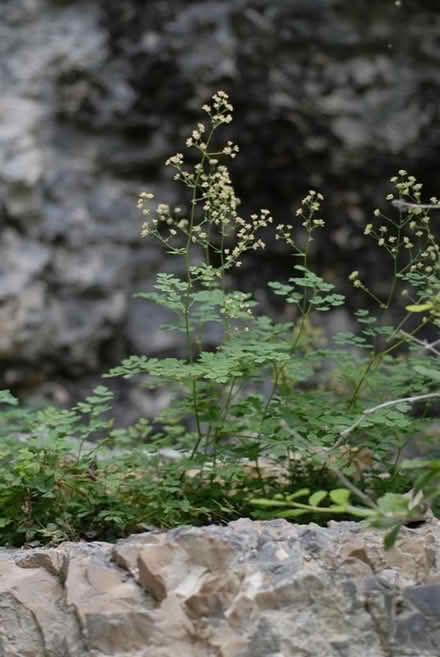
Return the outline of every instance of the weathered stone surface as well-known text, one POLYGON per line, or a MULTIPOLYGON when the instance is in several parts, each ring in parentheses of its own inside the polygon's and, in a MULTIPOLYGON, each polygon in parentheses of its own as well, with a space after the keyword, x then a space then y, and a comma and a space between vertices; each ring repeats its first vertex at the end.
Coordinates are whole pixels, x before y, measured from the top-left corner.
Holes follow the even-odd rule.
POLYGON ((282 520, 259 522, 243 519, 225 526, 183 527, 165 532, 156 531, 129 537, 116 543, 64 543, 57 547, 28 550, 0 550, 0 654, 4 657, 119 657, 298 657, 435 657, 440 654, 440 575, 438 566, 440 555, 440 527, 435 520, 415 530, 404 529, 393 551, 383 552, 383 533, 362 529, 354 523, 332 522, 328 528, 294 525, 282 520))

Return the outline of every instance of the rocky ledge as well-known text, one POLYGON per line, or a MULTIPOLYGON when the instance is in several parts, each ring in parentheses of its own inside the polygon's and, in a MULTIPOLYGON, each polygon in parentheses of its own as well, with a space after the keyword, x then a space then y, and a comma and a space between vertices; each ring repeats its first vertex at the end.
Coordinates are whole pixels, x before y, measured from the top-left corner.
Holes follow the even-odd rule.
POLYGON ((331 522, 326 529, 313 524, 302 526, 279 520, 258 523, 244 518, 226 526, 188 527, 139 534, 115 543, 64 543, 56 547, 25 550, 0 549, 0 654, 4 657, 108 657, 434 657, 440 655, 440 578, 438 568, 440 552, 440 529, 436 519, 415 529, 404 529, 392 551, 383 551, 383 534, 350 522, 331 522))

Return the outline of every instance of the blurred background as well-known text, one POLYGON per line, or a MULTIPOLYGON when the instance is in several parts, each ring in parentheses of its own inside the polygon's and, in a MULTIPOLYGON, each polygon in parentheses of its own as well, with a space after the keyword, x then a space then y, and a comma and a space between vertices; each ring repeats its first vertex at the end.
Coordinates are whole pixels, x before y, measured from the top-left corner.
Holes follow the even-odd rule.
MULTIPOLYGON (((238 142, 242 153, 230 165, 243 216, 262 207, 271 209, 276 223, 295 223, 295 210, 310 187, 325 194, 321 215, 328 225, 315 242, 313 267, 350 297, 349 307, 328 320, 335 330, 351 328, 350 309, 367 304, 345 280, 353 268, 380 294, 389 279, 388 263, 362 234, 376 207, 388 209, 383 197, 391 191, 390 177, 403 167, 424 183, 425 198, 440 194, 440 8, 438 0, 1 0, 0 17, 0 388, 9 388, 27 402, 71 404, 100 382, 100 375, 127 355, 145 353, 156 356, 180 352, 173 334, 160 332, 163 312, 131 297, 134 292, 149 289, 158 270, 178 271, 179 263, 170 262, 156 243, 138 239, 142 220, 135 206, 139 191, 154 191, 158 202, 185 202, 184 189, 174 184, 163 161, 184 148, 184 140, 201 117, 200 108, 218 88, 228 92, 235 109, 233 122, 224 132, 224 138, 238 142)), ((267 235, 268 249, 246 259, 235 282, 243 290, 254 292, 266 311, 281 312, 265 289, 265 281, 288 279, 295 261, 286 249, 267 235)), ((123 424, 163 403, 163 397, 153 397, 124 382, 104 381, 117 391, 117 413, 123 424)))

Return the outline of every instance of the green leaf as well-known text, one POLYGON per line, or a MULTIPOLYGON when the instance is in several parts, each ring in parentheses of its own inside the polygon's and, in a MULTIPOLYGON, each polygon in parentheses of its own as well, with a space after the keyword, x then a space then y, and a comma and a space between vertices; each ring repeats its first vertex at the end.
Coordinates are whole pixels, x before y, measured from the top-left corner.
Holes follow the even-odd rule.
POLYGON ((11 394, 9 390, 0 390, 0 403, 3 403, 16 406, 17 404, 18 406, 18 400, 11 394))
POLYGON ((407 511, 408 507, 408 499, 404 498, 401 494, 391 493, 387 493, 377 500, 377 505, 381 513, 387 515, 395 513, 400 513, 403 511, 407 511))
POLYGON ((332 501, 339 505, 343 506, 349 503, 350 495, 350 491, 346 489, 335 489, 329 492, 332 501))
POLYGON ((203 290, 198 292, 193 295, 194 300, 212 306, 219 306, 223 305, 225 299, 225 295, 223 291, 219 289, 212 289, 208 290, 203 290))
POLYGON ((424 312, 433 308, 433 304, 429 302, 428 303, 422 304, 409 305, 404 308, 410 312, 414 312, 416 313, 420 312, 424 312))
POLYGON ((437 369, 432 368, 428 367, 419 366, 415 366, 414 369, 417 373, 422 375, 435 381, 440 383, 440 371, 437 369))
POLYGON ((384 540, 384 546, 385 550, 387 550, 391 549, 394 545, 401 528, 401 524, 398 524, 389 532, 385 535, 384 540))
POLYGON ((324 491, 320 490, 322 491, 318 491, 311 495, 308 501, 311 506, 319 506, 320 502, 328 496, 328 491, 324 491))
POLYGON ((298 498, 303 497, 304 497, 310 494, 310 489, 308 488, 303 488, 293 493, 288 495, 286 498, 287 501, 291 501, 298 498))
POLYGON ((440 472, 440 459, 431 459, 429 460, 421 458, 414 458, 412 459, 406 459, 402 462, 400 467, 407 470, 416 469, 429 469, 436 472, 440 472))

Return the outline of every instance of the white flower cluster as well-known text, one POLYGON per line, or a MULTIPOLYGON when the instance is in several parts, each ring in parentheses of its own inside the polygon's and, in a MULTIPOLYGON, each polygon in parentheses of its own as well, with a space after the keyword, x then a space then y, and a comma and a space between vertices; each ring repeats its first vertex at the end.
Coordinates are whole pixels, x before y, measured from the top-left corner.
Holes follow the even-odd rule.
POLYGON ((192 131, 192 136, 186 139, 186 146, 191 147, 195 145, 199 147, 201 151, 202 150, 206 150, 206 143, 202 139, 206 129, 205 125, 202 123, 198 123, 197 128, 192 131))
POLYGON ((245 293, 237 292, 233 294, 225 297, 223 306, 220 311, 221 314, 230 319, 243 319, 247 316, 252 316, 253 314, 251 307, 252 302, 247 299, 248 295, 245 293))
POLYGON ((216 165, 215 168, 207 173, 200 174, 200 186, 202 190, 201 200, 203 201, 202 209, 205 215, 216 225, 220 225, 227 226, 237 215, 236 211, 240 203, 240 199, 236 196, 227 167, 223 165, 216 165))
MULTIPOLYGON (((423 185, 421 183, 417 183, 415 176, 409 176, 406 170, 400 169, 398 172, 398 176, 393 176, 390 180, 395 186, 397 190, 401 196, 412 196, 416 201, 420 201, 420 196, 423 185)), ((394 197, 393 193, 386 196, 387 200, 392 200, 394 197)))
POLYGON ((361 280, 359 278, 359 272, 360 271, 356 270, 350 274, 348 278, 352 282, 354 287, 357 288, 361 288, 365 289, 365 287, 361 280))
POLYGON ((226 146, 223 148, 222 153, 231 157, 231 159, 234 159, 237 155, 239 151, 239 146, 235 144, 231 141, 228 141, 226 146))
MULTIPOLYGON (((377 241, 378 246, 383 248, 396 260, 403 249, 409 253, 409 271, 421 271, 429 274, 432 270, 432 264, 427 264, 440 261, 440 252, 439 247, 430 229, 430 218, 426 211, 426 207, 421 202, 421 196, 422 184, 417 182, 416 177, 408 175, 406 169, 400 169, 397 176, 393 176, 390 180, 395 186, 399 199, 395 201, 395 194, 389 193, 385 199, 394 203, 398 208, 403 196, 413 202, 405 204, 407 211, 398 221, 391 219, 382 213, 380 209, 374 209, 374 216, 382 218, 386 224, 375 226, 371 223, 367 224, 363 233, 370 236, 377 241)), ((431 197, 430 202, 435 205, 437 201, 436 197, 431 197)), ((358 279, 353 278, 354 285, 358 279)))
MULTIPOLYGON (((308 194, 301 201, 301 207, 296 210, 296 216, 304 219, 301 224, 308 234, 309 242, 313 239, 311 235, 314 230, 325 226, 325 220, 315 217, 315 213, 320 211, 321 201, 324 200, 324 196, 314 190, 309 190, 308 194)), ((284 240, 290 246, 294 248, 298 253, 302 253, 296 244, 292 236, 294 229, 292 225, 279 224, 276 228, 275 240, 284 240)))
POLYGON ((257 237, 256 233, 262 228, 266 227, 274 221, 268 209, 261 209, 259 214, 252 214, 248 222, 238 216, 233 217, 236 229, 237 245, 232 249, 225 248, 223 251, 225 255, 225 269, 229 268, 233 266, 240 267, 242 263, 240 258, 244 252, 251 250, 265 249, 265 242, 261 239, 257 237))
POLYGON ((210 104, 206 104, 202 106, 202 110, 206 112, 209 116, 214 128, 222 123, 229 124, 232 120, 232 115, 233 107, 229 102, 229 97, 227 93, 221 90, 216 92, 213 96, 210 104))
MULTIPOLYGON (((228 168, 219 162, 222 155, 234 159, 239 152, 239 147, 229 140, 222 149, 211 152, 211 141, 214 131, 219 125, 231 123, 233 108, 225 91, 218 91, 202 109, 209 115, 211 126, 210 130, 200 121, 186 140, 186 146, 197 150, 200 154, 200 161, 190 169, 185 168, 184 155, 180 153, 168 158, 165 164, 176 169, 174 180, 181 182, 192 191, 190 219, 182 218, 180 206, 171 210, 168 204, 161 203, 156 208, 153 218, 143 224, 141 233, 143 237, 153 235, 166 245, 170 246, 170 239, 176 236, 179 231, 186 236, 186 250, 192 244, 196 244, 205 249, 209 247, 221 255, 223 269, 241 265, 241 257, 244 252, 264 248, 265 244, 257 235, 257 231, 268 226, 273 220, 268 209, 262 209, 259 214, 253 214, 246 222, 237 212, 240 200, 235 193, 228 168), (225 249, 225 240, 231 233, 235 233, 237 241, 236 247, 225 249), (212 233, 213 226, 221 238, 221 248, 217 246, 212 233)), ((152 194, 144 192, 139 197, 137 206, 146 218, 151 212, 147 202, 154 198, 152 194)))

